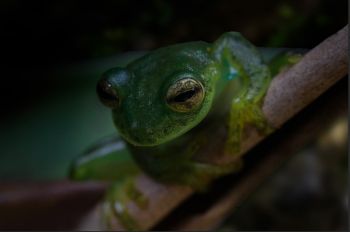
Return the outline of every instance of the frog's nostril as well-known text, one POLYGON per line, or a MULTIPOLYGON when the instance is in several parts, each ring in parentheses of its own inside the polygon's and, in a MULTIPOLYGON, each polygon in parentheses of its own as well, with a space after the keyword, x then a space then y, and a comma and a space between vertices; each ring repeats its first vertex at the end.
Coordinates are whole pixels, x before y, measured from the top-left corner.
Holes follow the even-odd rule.
POLYGON ((98 95, 101 102, 106 106, 112 108, 116 108, 119 106, 120 100, 120 99, 117 92, 115 88, 113 88, 112 84, 107 81, 108 80, 102 79, 97 83, 96 90, 98 95))

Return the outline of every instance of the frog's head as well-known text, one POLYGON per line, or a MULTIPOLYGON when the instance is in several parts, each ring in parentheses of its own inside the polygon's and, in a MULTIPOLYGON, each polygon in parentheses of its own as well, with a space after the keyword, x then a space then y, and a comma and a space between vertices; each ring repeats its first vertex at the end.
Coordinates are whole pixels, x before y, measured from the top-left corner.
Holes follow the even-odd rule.
POLYGON ((171 140, 185 133, 202 121, 210 110, 214 95, 214 83, 216 79, 217 72, 209 53, 209 44, 202 42, 195 42, 176 45, 156 50, 122 68, 114 68, 106 72, 98 83, 97 90, 100 99, 104 104, 112 109, 114 122, 119 131, 120 135, 133 145, 140 146, 154 146, 171 140))

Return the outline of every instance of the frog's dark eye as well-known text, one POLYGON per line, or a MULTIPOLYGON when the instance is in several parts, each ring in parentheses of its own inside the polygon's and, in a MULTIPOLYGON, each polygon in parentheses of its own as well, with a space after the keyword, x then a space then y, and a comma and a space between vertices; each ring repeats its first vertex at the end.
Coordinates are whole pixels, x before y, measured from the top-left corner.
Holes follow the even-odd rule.
POLYGON ((97 84, 96 90, 100 100, 104 105, 113 109, 118 107, 120 102, 120 99, 117 92, 113 87, 111 83, 104 79, 101 79, 97 84))
POLYGON ((205 92, 202 84, 198 81, 191 78, 185 78, 177 81, 169 87, 166 96, 166 101, 169 107, 173 110, 179 112, 188 112, 193 110, 199 107, 203 101, 205 92))

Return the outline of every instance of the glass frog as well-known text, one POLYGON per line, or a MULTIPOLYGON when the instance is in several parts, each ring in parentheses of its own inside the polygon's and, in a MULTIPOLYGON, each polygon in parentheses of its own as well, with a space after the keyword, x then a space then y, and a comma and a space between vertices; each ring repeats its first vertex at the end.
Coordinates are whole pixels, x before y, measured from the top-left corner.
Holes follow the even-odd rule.
POLYGON ((205 189, 213 178, 232 172, 239 167, 238 163, 225 166, 218 166, 207 163, 195 161, 197 157, 208 152, 235 156, 239 151, 242 134, 246 125, 255 126, 261 133, 269 133, 271 130, 261 110, 262 101, 271 80, 271 68, 273 63, 280 67, 282 62, 275 62, 270 58, 267 65, 258 49, 236 32, 226 32, 213 43, 200 42, 189 42, 156 49, 133 61, 124 67, 115 67, 105 72, 97 84, 97 93, 102 103, 111 109, 114 123, 121 137, 108 138, 96 144, 75 161, 71 175, 73 179, 82 180, 90 179, 109 180, 114 183, 107 192, 105 203, 106 224, 111 217, 117 217, 126 229, 137 229, 137 226, 126 210, 125 204, 132 200, 140 207, 147 207, 147 201, 135 187, 133 183, 134 178, 141 170, 157 180, 172 183, 188 185, 198 190, 205 189))

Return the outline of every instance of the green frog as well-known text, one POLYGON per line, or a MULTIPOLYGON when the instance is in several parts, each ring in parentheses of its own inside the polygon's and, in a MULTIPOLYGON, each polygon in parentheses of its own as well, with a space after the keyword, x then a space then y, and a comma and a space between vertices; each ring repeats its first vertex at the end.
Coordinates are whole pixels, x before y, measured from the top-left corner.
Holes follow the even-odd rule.
POLYGON ((224 166, 198 161, 201 155, 210 153, 235 156, 239 153, 242 134, 247 125, 255 127, 259 131, 266 134, 272 131, 260 108, 272 77, 276 73, 276 67, 282 67, 282 63, 270 58, 267 64, 258 50, 238 32, 226 32, 213 43, 199 41, 178 44, 154 50, 122 67, 115 67, 105 72, 97 84, 97 93, 102 103, 111 109, 114 124, 120 135, 109 137, 94 145, 75 161, 71 175, 73 179, 80 180, 94 179, 101 180, 108 180, 113 182, 106 195, 104 207, 107 225, 112 217, 117 217, 127 230, 137 229, 137 226, 128 213, 125 206, 126 202, 133 201, 140 207, 147 207, 147 200, 133 184, 135 177, 142 171, 158 181, 192 186, 195 190, 204 190, 213 179, 239 169, 241 161, 224 166), (272 70, 272 64, 276 64, 272 70))

